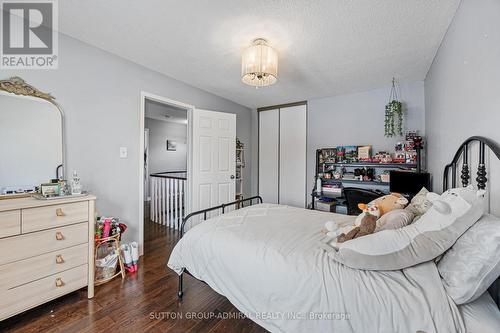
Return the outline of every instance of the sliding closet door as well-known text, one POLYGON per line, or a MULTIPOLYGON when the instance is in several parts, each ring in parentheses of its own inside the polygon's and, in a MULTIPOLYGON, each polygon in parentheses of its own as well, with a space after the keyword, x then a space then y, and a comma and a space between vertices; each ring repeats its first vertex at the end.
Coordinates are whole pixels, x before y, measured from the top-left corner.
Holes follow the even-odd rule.
POLYGON ((306 203, 306 130, 307 122, 306 105, 301 105, 280 109, 280 135, 279 186, 279 204, 305 208, 306 203))
POLYGON ((279 170, 278 166, 279 148, 279 110, 277 109, 259 112, 259 168, 258 172, 259 184, 259 194, 265 203, 278 203, 278 184, 279 170))

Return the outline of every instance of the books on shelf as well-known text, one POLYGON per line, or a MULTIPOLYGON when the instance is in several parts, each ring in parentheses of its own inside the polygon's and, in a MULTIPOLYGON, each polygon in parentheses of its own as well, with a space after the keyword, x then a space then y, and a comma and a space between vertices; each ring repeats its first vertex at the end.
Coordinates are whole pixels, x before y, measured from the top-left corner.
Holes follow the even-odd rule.
POLYGON ((315 205, 315 209, 321 211, 331 212, 335 212, 336 210, 336 202, 334 201, 328 202, 320 200, 316 200, 315 205))
POLYGON ((342 187, 337 184, 324 184, 322 187, 322 193, 327 194, 334 195, 338 195, 338 196, 342 195, 342 187))

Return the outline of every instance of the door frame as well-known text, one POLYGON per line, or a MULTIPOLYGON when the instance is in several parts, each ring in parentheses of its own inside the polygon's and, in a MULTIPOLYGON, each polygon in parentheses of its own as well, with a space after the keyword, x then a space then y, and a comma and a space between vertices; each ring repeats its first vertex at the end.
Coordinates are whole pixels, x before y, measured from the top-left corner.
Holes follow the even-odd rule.
POLYGON ((186 209, 187 214, 191 211, 192 199, 192 159, 191 155, 192 145, 192 118, 195 107, 192 105, 171 99, 151 93, 143 91, 141 91, 140 99, 139 126, 140 139, 139 146, 139 195, 138 199, 139 205, 139 212, 138 216, 139 222, 139 233, 140 255, 144 255, 144 141, 145 119, 145 110, 146 100, 154 101, 187 110, 187 149, 186 153, 187 157, 187 182, 186 209))

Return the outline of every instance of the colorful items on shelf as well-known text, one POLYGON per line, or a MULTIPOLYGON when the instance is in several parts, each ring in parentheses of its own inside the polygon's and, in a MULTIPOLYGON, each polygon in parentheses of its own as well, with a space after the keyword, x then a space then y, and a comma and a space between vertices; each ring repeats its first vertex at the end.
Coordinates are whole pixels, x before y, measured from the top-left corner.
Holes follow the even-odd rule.
POLYGON ((375 163, 379 163, 383 164, 392 163, 393 161, 391 154, 385 151, 378 151, 373 157, 371 161, 371 162, 375 163))
POLYGON ((336 149, 337 154, 336 155, 336 162, 339 163, 354 163, 358 161, 358 147, 356 146, 338 146, 336 149))
POLYGON ((399 163, 413 163, 411 164, 417 163, 417 157, 418 155, 417 150, 423 149, 423 138, 418 135, 418 131, 406 131, 405 142, 399 142, 396 144, 395 149, 396 153, 395 154, 394 162, 399 163))
POLYGON ((363 168, 358 168, 354 169, 354 173, 355 179, 362 181, 373 181, 375 177, 375 172, 374 168, 369 168, 365 167, 363 168))
MULTIPOLYGON (((412 164, 416 164, 418 158, 419 150, 423 148, 423 138, 418 135, 418 131, 406 131, 405 143, 398 142, 393 153, 386 151, 379 151, 372 155, 372 146, 368 145, 364 146, 338 146, 334 148, 328 148, 320 149, 319 152, 318 161, 319 165, 331 164, 368 163, 376 163, 387 164, 391 163, 412 164)), ((331 170, 318 170, 318 172, 325 172, 331 170)))
POLYGON ((372 147, 370 146, 359 146, 358 149, 358 157, 359 161, 362 161, 367 162, 371 161, 371 153, 372 147))
POLYGON ((128 227, 124 224, 119 222, 119 218, 111 217, 97 217, 95 231, 95 239, 97 240, 110 237, 112 236, 119 235, 123 234, 128 227))

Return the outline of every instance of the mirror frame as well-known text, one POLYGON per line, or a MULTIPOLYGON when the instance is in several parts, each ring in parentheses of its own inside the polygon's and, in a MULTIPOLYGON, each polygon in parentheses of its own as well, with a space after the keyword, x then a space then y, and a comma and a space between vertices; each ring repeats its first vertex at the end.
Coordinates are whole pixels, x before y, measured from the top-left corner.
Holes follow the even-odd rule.
MULTIPOLYGON (((62 107, 55 101, 55 97, 48 93, 43 92, 28 83, 18 76, 15 76, 5 80, 0 80, 0 91, 5 93, 14 95, 38 98, 48 102, 55 106, 60 113, 61 117, 61 122, 62 154, 62 174, 63 179, 67 179, 66 170, 66 141, 65 116, 62 107)), ((5 199, 20 198, 32 196, 32 193, 22 193, 18 194, 0 195, 0 200, 5 199)))

